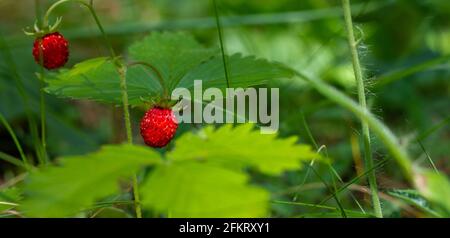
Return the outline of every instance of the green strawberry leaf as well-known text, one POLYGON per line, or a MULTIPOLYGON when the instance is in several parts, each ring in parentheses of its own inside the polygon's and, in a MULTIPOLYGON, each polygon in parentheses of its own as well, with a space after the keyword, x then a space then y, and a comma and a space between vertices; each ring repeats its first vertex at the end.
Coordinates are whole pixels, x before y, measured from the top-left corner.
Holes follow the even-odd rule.
MULTIPOLYGON (((121 97, 120 80, 117 71, 111 59, 103 57, 85 61, 75 65, 72 69, 62 71, 55 75, 51 75, 47 81, 48 85, 46 91, 57 96, 78 99, 88 99, 106 103, 121 104, 122 95, 121 97)), ((131 105, 137 105, 142 104, 141 97, 158 96, 161 89, 157 81, 149 79, 149 72, 141 67, 132 67, 127 72, 127 88, 129 99, 131 105)))
MULTIPOLYGON (((252 86, 261 85, 266 83, 270 80, 280 78, 289 78, 293 76, 293 71, 287 67, 281 64, 272 62, 262 59, 257 59, 252 56, 243 57, 241 54, 234 54, 234 55, 226 57, 227 67, 228 67, 229 85, 232 88, 236 88, 240 87, 245 88, 252 86)), ((216 56, 216 57, 194 68, 183 77, 177 86, 189 89, 193 89, 194 84, 194 80, 202 80, 203 88, 215 87, 224 90, 227 86, 222 56, 216 56)))
POLYGON ((126 179, 132 176, 141 166, 159 164, 161 161, 160 155, 156 152, 143 146, 123 145, 105 146, 98 152, 82 156, 77 156, 62 158, 60 166, 51 166, 30 174, 24 186, 24 194, 25 198, 19 209, 28 217, 60 217, 73 216, 83 209, 87 209, 91 205, 97 200, 118 192, 119 188, 118 183, 119 179, 126 179))
POLYGON ((253 124, 245 124, 234 127, 227 125, 221 127, 216 130, 212 126, 206 127, 200 134, 195 134, 191 132, 183 134, 175 143, 175 150, 168 153, 167 157, 175 161, 190 160, 202 160, 218 164, 236 168, 245 167, 253 167, 264 173, 271 175, 278 175, 287 170, 293 170, 302 168, 302 162, 309 161, 313 159, 321 159, 320 155, 311 150, 310 146, 306 145, 296 144, 298 139, 294 137, 284 139, 278 138, 276 134, 261 134, 259 130, 253 130, 253 124))
POLYGON ((171 163, 158 166, 150 175, 146 182, 141 186, 143 206, 161 213, 166 214, 170 217, 186 217, 190 218, 199 217, 263 217, 268 215, 269 195, 265 190, 249 185, 248 184, 248 176, 244 173, 194 161, 185 161, 183 162, 171 163))
POLYGON ((9 210, 18 206, 18 204, 22 199, 22 192, 19 188, 15 187, 10 188, 4 189, 0 191, 0 213, 9 210))
POLYGON ((168 89, 172 90, 183 76, 194 67, 207 60, 218 53, 218 49, 214 49, 206 48, 197 42, 191 35, 183 33, 174 33, 166 32, 162 33, 154 32, 142 40, 135 43, 129 48, 129 55, 132 60, 144 62, 153 66, 159 71, 168 89))

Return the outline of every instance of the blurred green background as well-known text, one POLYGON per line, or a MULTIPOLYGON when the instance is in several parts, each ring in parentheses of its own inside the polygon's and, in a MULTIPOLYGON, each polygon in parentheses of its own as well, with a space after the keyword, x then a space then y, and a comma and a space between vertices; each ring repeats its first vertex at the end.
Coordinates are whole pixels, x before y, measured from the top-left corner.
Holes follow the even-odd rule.
MULTIPOLYGON (((446 0, 374 0, 370 1, 351 1, 357 38, 361 39, 359 51, 367 80, 368 102, 371 109, 381 119, 400 137, 402 145, 408 148, 417 164, 427 167, 431 166, 426 158, 428 154, 442 173, 450 174, 450 129, 447 124, 450 110, 450 67, 450 3, 446 0), (442 126, 418 142, 416 137, 443 121, 442 126)), ((340 1, 330 0, 218 0, 224 29, 225 47, 228 53, 238 52, 284 63, 304 73, 320 77, 349 94, 356 97, 355 82, 343 22, 340 1)), ((292 79, 271 81, 269 86, 280 88, 280 136, 299 135, 303 143, 313 143, 308 137, 302 114, 319 146, 324 145, 334 167, 345 182, 361 173, 360 124, 352 114, 327 100, 299 80, 292 79)), ((212 0, 94 0, 96 10, 118 52, 123 52, 134 41, 153 31, 176 30, 191 32, 205 45, 214 46, 219 45, 212 0)), ((0 0, 0 111, 12 125, 27 154, 33 155, 33 145, 27 122, 23 99, 17 89, 14 77, 21 77, 37 120, 39 112, 39 83, 34 72, 40 72, 31 55, 33 38, 25 36, 22 30, 35 22, 35 0, 0 0)), ((63 100, 47 94, 48 136, 48 149, 51 157, 86 153, 97 149, 101 144, 122 142, 124 137, 121 109, 92 102, 63 100)), ((60 30, 70 41, 71 56, 66 68, 88 58, 108 55, 89 12, 75 4, 67 4, 57 9, 56 15, 65 15, 60 30)), ((326 167, 320 165, 317 169, 319 176, 304 171, 287 173, 281 180, 263 177, 257 182, 264 183, 279 199, 316 203, 326 197, 327 192, 320 180, 331 181, 331 175, 326 167)), ((401 188, 406 186, 393 162, 389 161, 377 171, 377 179, 382 192, 392 188, 401 188)), ((387 193, 382 198, 383 209, 390 216, 422 216, 416 209, 399 209, 387 193)), ((274 205, 272 217, 294 217, 306 214, 314 209, 296 206, 274 205)), ((341 195, 356 198, 369 208, 366 183, 362 180, 341 195)), ((18 153, 7 131, 2 127, 0 131, 0 151, 18 157, 18 153)), ((0 184, 19 175, 14 166, 0 160, 0 184)), ((144 111, 136 109, 131 111, 136 142, 143 143, 137 132, 139 121, 144 111)), ((373 137, 376 161, 389 158, 383 146, 373 137)), ((55 1, 39 0, 41 14, 55 1)), ((346 199, 345 207, 358 207, 353 199, 346 199)), ((190 129, 191 125, 183 125, 180 134, 190 129)))

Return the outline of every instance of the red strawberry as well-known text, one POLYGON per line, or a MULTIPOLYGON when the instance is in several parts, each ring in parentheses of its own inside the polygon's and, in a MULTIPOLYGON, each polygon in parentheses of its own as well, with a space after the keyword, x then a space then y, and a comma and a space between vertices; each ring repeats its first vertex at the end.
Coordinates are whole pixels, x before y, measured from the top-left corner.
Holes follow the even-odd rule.
POLYGON ((154 107, 147 111, 141 121, 140 126, 140 132, 143 139, 146 144, 152 147, 156 147, 160 148, 166 146, 171 140, 175 134, 178 126, 177 120, 172 110, 158 107, 154 107))
POLYGON ((39 64, 43 61, 43 66, 47 69, 54 69, 59 68, 65 65, 68 60, 69 52, 68 46, 68 42, 59 32, 55 32, 46 35, 41 38, 37 38, 34 42, 34 46, 32 51, 35 61, 39 64), (44 53, 42 59, 40 53, 44 53))

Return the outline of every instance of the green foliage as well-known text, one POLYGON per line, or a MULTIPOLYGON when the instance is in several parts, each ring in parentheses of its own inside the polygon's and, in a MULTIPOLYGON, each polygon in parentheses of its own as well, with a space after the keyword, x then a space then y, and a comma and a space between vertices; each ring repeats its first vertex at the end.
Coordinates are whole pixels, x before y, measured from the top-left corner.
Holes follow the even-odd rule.
POLYGON ((171 217, 263 217, 268 215, 268 209, 269 195, 265 190, 247 185, 248 181, 248 176, 241 172, 230 170, 204 163, 192 161, 184 161, 160 166, 153 171, 146 183, 142 186, 143 194, 143 205, 171 217))
POLYGON ((450 183, 448 179, 445 175, 439 174, 431 171, 427 171, 422 173, 416 177, 416 185, 422 195, 430 202, 435 205, 436 209, 442 211, 446 217, 450 217, 450 183))
POLYGON ((256 168, 260 171, 272 175, 278 175, 284 171, 298 169, 302 166, 301 162, 319 158, 319 155, 312 151, 310 146, 294 144, 299 140, 295 137, 291 137, 286 139, 277 139, 275 134, 260 135, 259 130, 253 130, 253 125, 249 124, 234 127, 227 125, 221 127, 216 130, 211 126, 206 128, 197 135, 192 133, 185 133, 176 141, 174 150, 168 154, 168 158, 175 160, 202 160, 230 167, 251 167, 256 168))
POLYGON ((161 162, 160 157, 157 153, 147 148, 129 145, 122 145, 118 146, 106 146, 98 152, 84 156, 80 156, 68 157, 61 159, 61 166, 54 166, 45 168, 30 175, 25 184, 24 191, 27 198, 20 207, 26 216, 33 217, 56 217, 73 216, 82 209, 86 209, 96 200, 111 194, 117 193, 119 188, 117 184, 119 179, 130 177, 137 169, 144 165, 156 164, 161 162))
POLYGON ((143 206, 159 213, 172 217, 263 217, 269 214, 269 195, 267 191, 249 184, 249 177, 241 167, 254 167, 267 174, 278 175, 283 171, 301 168, 301 162, 319 157, 307 146, 295 144, 296 138, 276 139, 276 135, 262 135, 256 131, 252 131, 254 125, 244 125, 233 128, 226 126, 214 131, 213 127, 206 127, 201 135, 189 132, 179 139, 174 150, 168 153, 165 162, 158 153, 147 147, 131 145, 106 146, 98 152, 86 155, 62 158, 60 166, 51 166, 32 173, 25 183, 24 194, 26 198, 20 208, 27 217, 56 217, 73 216, 82 210, 88 209, 98 200, 119 192, 117 182, 122 178, 128 178, 141 167, 152 165, 153 168, 141 188, 143 206), (233 142, 232 134, 237 138, 233 142))
MULTIPOLYGON (((195 80, 202 80, 205 87, 218 87, 222 89, 226 88, 222 58, 218 54, 217 49, 211 49, 203 47, 191 35, 179 33, 152 33, 151 35, 132 45, 128 51, 132 62, 143 62, 156 68, 161 75, 166 89, 170 92, 177 87, 192 89, 195 80)), ((112 60, 108 58, 96 58, 79 63, 69 70, 63 70, 47 79, 48 86, 46 91, 57 96, 78 99, 88 99, 106 103, 121 104, 120 80, 112 60)), ((246 57, 236 54, 226 59, 230 69, 230 87, 246 87, 264 84, 269 79, 292 76, 292 71, 278 63, 271 63, 265 60, 252 57, 246 57)), ((130 105, 139 105, 143 103, 142 99, 149 100, 155 100, 162 95, 163 88, 159 83, 157 74, 152 68, 139 64, 127 68, 127 88, 130 105)))

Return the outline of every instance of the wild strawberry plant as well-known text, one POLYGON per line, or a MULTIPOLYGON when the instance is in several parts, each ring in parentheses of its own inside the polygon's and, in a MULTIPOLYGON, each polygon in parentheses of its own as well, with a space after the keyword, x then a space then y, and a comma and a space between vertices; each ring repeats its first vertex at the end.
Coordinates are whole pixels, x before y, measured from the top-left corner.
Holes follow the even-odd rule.
POLYGON ((180 125, 170 108, 175 102, 170 99, 171 92, 177 88, 194 89, 194 80, 201 80, 204 88, 247 88, 265 84, 270 80, 285 78, 294 78, 302 81, 330 100, 350 111, 359 118, 363 130, 366 164, 364 176, 368 175, 373 211, 361 214, 346 210, 340 205, 339 193, 351 184, 345 184, 340 188, 329 189, 333 196, 325 198, 319 205, 334 197, 338 206, 335 210, 340 212, 343 217, 360 215, 382 217, 383 213, 380 205, 374 171, 376 166, 371 159, 372 153, 370 132, 378 137, 385 146, 406 180, 415 189, 387 191, 389 195, 419 208, 429 215, 437 217, 450 216, 450 183, 444 175, 417 166, 392 132, 367 109, 364 87, 356 40, 354 35, 349 1, 343 0, 345 23, 358 91, 358 103, 320 79, 308 76, 294 68, 278 63, 239 54, 225 55, 223 45, 219 19, 216 5, 216 18, 220 36, 221 48, 204 46, 188 33, 176 32, 154 32, 135 42, 121 55, 116 52, 110 43, 93 6, 93 1, 71 0, 62 0, 53 4, 46 13, 42 21, 38 21, 33 30, 26 33, 34 37, 32 55, 37 64, 43 67, 37 75, 42 82, 42 91, 60 98, 90 100, 123 107, 125 126, 127 134, 127 143, 116 145, 105 145, 95 152, 82 155, 53 158, 52 163, 47 163, 45 127, 45 100, 41 95, 41 138, 37 138, 35 122, 30 120, 30 127, 33 132, 39 164, 35 166, 24 153, 14 133, 5 118, 0 114, 1 121, 12 137, 21 155, 22 162, 1 153, 1 158, 27 170, 23 183, 0 190, 0 212, 15 209, 24 217, 85 217, 96 216, 113 206, 122 208, 110 210, 114 215, 129 217, 133 209, 136 217, 265 217, 270 215, 273 203, 295 205, 302 203, 274 201, 270 189, 254 181, 261 177, 281 178, 286 171, 299 171, 308 163, 311 167, 315 161, 329 163, 321 146, 316 152, 310 146, 298 143, 298 137, 285 138, 277 134, 260 134, 253 124, 214 126, 206 126, 181 133, 173 140, 180 125), (69 2, 79 3, 91 13, 111 55, 84 60, 69 68, 63 68, 69 57, 69 44, 62 34, 64 29, 60 28, 61 17, 53 25, 49 24, 50 15, 56 7, 69 2), (147 111, 140 122, 140 133, 143 143, 133 143, 134 135, 129 112, 129 106, 147 111))

